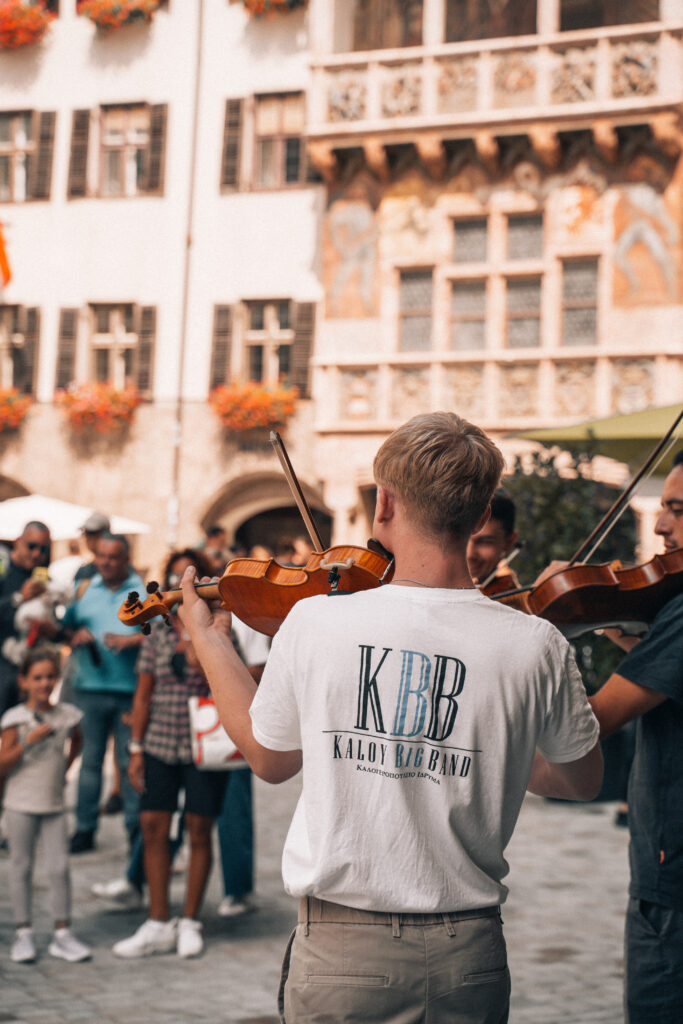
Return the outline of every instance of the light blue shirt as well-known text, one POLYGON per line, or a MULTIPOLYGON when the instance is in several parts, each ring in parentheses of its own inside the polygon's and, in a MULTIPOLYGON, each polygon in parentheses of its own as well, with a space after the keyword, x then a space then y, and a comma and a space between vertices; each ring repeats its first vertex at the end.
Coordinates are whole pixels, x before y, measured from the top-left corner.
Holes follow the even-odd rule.
POLYGON ((117 613, 130 590, 144 591, 143 581, 135 571, 131 570, 125 580, 115 589, 110 588, 103 580, 100 574, 96 574, 82 596, 66 608, 63 624, 66 629, 74 631, 83 627, 87 628, 95 638, 95 657, 89 644, 74 649, 76 670, 73 687, 78 690, 133 693, 136 686, 135 665, 139 648, 133 647, 117 652, 109 649, 104 643, 104 634, 130 635, 131 627, 122 625, 117 613))

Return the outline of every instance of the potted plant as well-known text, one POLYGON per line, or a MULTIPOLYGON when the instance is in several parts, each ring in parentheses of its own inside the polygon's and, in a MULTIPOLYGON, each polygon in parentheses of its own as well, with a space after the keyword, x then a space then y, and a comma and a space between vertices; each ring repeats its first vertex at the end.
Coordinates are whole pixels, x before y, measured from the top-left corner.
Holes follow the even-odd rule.
POLYGON ((306 0, 242 0, 242 4, 250 14, 255 17, 277 13, 285 13, 296 9, 305 6, 306 0))
POLYGON ((149 22, 160 4, 161 0, 79 0, 77 7, 77 13, 82 16, 87 17, 100 29, 116 29, 128 24, 139 22, 149 22))
POLYGON ((99 434, 109 434, 119 430, 133 422, 136 409, 141 402, 141 396, 135 386, 129 386, 119 389, 107 382, 87 382, 82 384, 73 384, 64 390, 58 391, 55 396, 56 403, 62 410, 70 426, 78 433, 92 432, 99 434))
POLYGON ((270 386, 257 382, 232 383, 215 387, 209 397, 209 402, 225 430, 238 435, 238 439, 242 445, 267 440, 268 432, 272 429, 284 426, 295 411, 299 391, 294 387, 287 387, 281 384, 270 386))
POLYGON ((19 392, 17 388, 5 388, 0 390, 0 432, 17 430, 32 404, 32 400, 30 396, 19 392))
POLYGON ((0 49, 14 49, 36 43, 42 38, 49 26, 54 14, 46 9, 43 0, 0 0, 0 49))

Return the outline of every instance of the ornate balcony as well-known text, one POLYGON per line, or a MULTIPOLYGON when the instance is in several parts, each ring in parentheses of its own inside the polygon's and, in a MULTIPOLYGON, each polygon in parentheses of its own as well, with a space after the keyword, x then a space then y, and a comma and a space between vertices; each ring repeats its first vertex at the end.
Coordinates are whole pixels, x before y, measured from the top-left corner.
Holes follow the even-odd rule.
POLYGON ((657 23, 541 35, 335 55, 313 63, 308 128, 312 156, 323 172, 332 173, 333 150, 364 145, 367 153, 377 146, 414 141, 426 162, 438 168, 442 140, 473 137, 484 160, 496 152, 495 135, 526 132, 545 161, 552 165, 559 131, 591 127, 606 156, 617 146, 614 126, 647 122, 662 143, 680 150, 678 116, 683 88, 683 26, 657 23))

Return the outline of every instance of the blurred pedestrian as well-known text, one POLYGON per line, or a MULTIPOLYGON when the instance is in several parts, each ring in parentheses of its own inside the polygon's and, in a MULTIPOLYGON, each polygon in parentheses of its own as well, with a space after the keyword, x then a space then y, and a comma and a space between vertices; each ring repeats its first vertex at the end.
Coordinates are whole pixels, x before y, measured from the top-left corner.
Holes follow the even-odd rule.
POLYGON ((32 877, 37 841, 42 841, 47 869, 55 929, 48 951, 52 956, 73 962, 90 958, 90 949, 77 939, 70 930, 71 899, 64 789, 66 771, 79 752, 81 741, 79 726, 81 712, 71 704, 51 704, 50 698, 59 678, 59 654, 54 648, 38 645, 27 652, 20 666, 19 682, 26 695, 26 701, 7 711, 0 721, 0 775, 6 775, 5 819, 10 851, 10 891, 16 930, 10 958, 16 962, 32 962, 37 955, 31 923, 32 877), (68 739, 70 752, 65 757, 65 743, 68 739))

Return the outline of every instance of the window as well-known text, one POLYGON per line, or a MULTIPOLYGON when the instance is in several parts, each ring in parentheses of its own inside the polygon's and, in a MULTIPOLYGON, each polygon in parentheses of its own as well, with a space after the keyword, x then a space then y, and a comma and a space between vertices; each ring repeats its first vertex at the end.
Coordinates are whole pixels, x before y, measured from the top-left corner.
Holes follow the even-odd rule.
POLYGON ((145 106, 135 107, 117 107, 103 110, 101 118, 101 195, 106 196, 133 196, 145 191, 147 168, 147 154, 149 142, 149 109, 145 106))
POLYGON ((353 33, 353 49, 356 51, 422 45, 423 0, 356 0, 354 12, 353 33))
POLYGON ((507 346, 511 348, 530 347, 538 346, 540 342, 541 278, 540 276, 520 278, 509 278, 506 283, 506 294, 507 346))
POLYGON ((28 200, 49 198, 54 136, 55 114, 51 112, 38 113, 31 111, 18 112, 0 112, 0 202, 22 202, 28 200))
POLYGON ((432 306, 432 269, 425 270, 408 270, 400 272, 400 321, 399 342, 400 350, 405 352, 430 350, 431 344, 432 306))
POLYGON ((543 254, 543 219, 541 214, 509 216, 507 223, 508 227, 507 236, 507 256, 508 260, 529 259, 541 259, 543 254))
POLYGON ((454 262, 484 262, 487 258, 487 218, 469 220, 458 221, 454 222, 454 262))
POLYGON ((537 0, 446 0, 446 41, 451 42, 532 34, 536 34, 537 0))
POLYGON ((135 383, 142 392, 150 390, 155 327, 155 311, 153 307, 140 308, 131 303, 119 304, 94 304, 90 307, 91 317, 90 352, 90 379, 102 382, 107 381, 121 389, 128 383, 135 383))
POLYGON ((266 383, 273 383, 289 379, 291 367, 291 348, 294 337, 289 300, 271 300, 246 303, 247 319, 245 334, 245 374, 248 380, 266 383))
POLYGON ((279 188, 300 183, 305 180, 305 154, 302 139, 304 128, 304 99, 302 93, 256 96, 255 117, 255 134, 256 142, 254 184, 261 188, 279 188))
POLYGON ((659 0, 560 0, 560 31, 568 31, 615 25, 659 21, 659 0))
POLYGON ((77 110, 73 113, 71 145, 67 192, 69 198, 82 198, 92 194, 107 197, 126 197, 163 193, 167 106, 161 105, 135 104, 103 107, 94 114, 89 110, 77 110), (90 143, 92 134, 99 134, 99 144, 90 143))
POLYGON ((485 345, 486 307, 486 280, 475 280, 473 281, 452 281, 451 320, 451 347, 455 350, 483 349, 485 345))
POLYGON ((598 259, 566 260, 562 265, 562 343, 567 346, 580 345, 591 345, 597 343, 597 299, 598 259))
POLYGON ((35 381, 38 351, 38 341, 40 318, 38 309, 19 306, 0 305, 0 388, 16 388, 24 394, 33 394, 35 390, 35 381))

